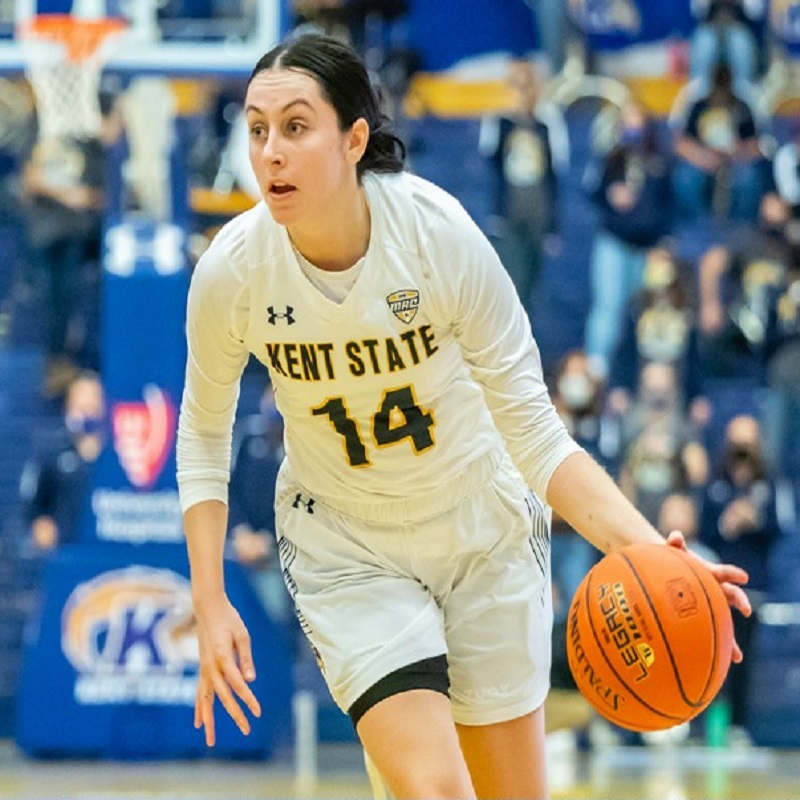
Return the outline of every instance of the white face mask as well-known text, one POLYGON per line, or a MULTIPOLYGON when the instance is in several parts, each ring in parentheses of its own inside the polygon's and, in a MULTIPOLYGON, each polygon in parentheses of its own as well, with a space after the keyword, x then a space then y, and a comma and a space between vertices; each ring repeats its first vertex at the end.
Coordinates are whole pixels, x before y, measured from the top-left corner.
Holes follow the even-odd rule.
POLYGON ((584 374, 574 373, 576 374, 566 374, 561 377, 558 382, 557 387, 559 394, 566 404, 572 410, 577 410, 585 408, 590 404, 594 393, 594 387, 590 378, 584 374))
POLYGON ((635 481, 640 488, 647 491, 656 492, 663 492, 669 490, 672 485, 673 477, 673 468, 669 461, 646 459, 635 466, 635 481))

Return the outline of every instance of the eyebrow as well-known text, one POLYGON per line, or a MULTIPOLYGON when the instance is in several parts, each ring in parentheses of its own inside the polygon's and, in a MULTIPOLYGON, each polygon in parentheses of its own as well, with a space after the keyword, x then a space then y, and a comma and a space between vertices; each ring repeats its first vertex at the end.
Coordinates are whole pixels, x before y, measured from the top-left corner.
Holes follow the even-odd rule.
MULTIPOLYGON (((314 109, 310 102, 303 98, 297 98, 292 100, 282 107, 281 112, 284 113, 290 109, 294 105, 305 105, 309 110, 313 111, 314 109)), ((252 111, 259 113, 263 113, 261 108, 253 104, 248 104, 245 108, 245 113, 252 111)))

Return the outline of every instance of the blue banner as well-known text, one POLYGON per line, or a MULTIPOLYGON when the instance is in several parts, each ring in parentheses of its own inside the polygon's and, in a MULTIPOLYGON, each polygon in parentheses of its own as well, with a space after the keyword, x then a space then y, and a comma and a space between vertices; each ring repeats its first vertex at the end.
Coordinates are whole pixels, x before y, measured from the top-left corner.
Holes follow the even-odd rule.
MULTIPOLYGON (((41 606, 26 638, 17 704, 16 742, 28 754, 120 758, 180 758, 206 754, 203 732, 193 729, 193 707, 198 674, 198 653, 185 548, 73 545, 57 551, 46 565, 41 606)), ((251 587, 244 571, 235 563, 227 561, 225 578, 228 594, 249 629, 258 676, 252 687, 263 707, 262 717, 252 720, 251 735, 243 736, 217 702, 217 745, 212 755, 267 758, 276 746, 291 741, 292 660, 286 630, 271 621, 251 587)))
POLYGON ((175 471, 175 440, 186 353, 184 329, 189 276, 186 264, 184 229, 174 224, 127 220, 108 228, 105 238, 103 291, 102 360, 111 439, 97 464, 91 496, 91 511, 84 527, 84 539, 118 542, 184 542, 175 471))

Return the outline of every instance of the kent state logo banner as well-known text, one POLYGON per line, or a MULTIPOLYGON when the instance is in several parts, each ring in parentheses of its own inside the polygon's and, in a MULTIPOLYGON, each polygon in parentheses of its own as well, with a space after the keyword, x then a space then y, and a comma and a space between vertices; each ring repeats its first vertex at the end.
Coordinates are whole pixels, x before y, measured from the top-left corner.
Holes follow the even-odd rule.
POLYGON ((134 566, 106 572, 76 586, 67 600, 62 611, 61 643, 64 654, 77 673, 74 689, 75 701, 82 705, 136 704, 192 706, 194 702, 198 667, 198 651, 189 581, 171 570, 134 566))

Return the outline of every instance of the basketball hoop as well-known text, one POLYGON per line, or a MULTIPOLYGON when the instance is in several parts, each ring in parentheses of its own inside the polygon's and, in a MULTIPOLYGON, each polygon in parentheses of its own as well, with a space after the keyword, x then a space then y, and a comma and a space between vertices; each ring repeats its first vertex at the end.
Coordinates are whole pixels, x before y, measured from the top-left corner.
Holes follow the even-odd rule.
POLYGON ((98 95, 105 46, 113 36, 126 28, 124 20, 113 18, 88 19, 65 14, 41 14, 33 17, 20 25, 17 32, 27 64, 26 71, 36 97, 40 140, 98 137, 101 127, 101 116, 98 95))

